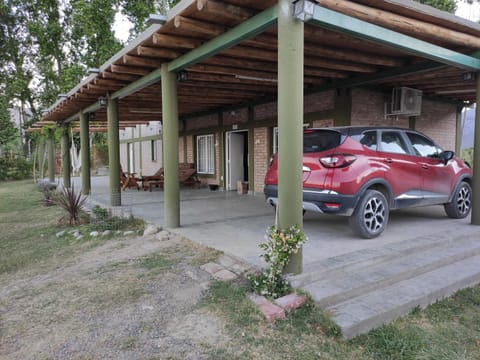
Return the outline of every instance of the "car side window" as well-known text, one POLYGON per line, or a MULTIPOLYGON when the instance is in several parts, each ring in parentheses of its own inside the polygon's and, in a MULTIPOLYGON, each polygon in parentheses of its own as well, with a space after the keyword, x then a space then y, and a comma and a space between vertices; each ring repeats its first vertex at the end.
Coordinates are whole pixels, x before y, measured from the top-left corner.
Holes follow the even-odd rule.
POLYGON ((417 156, 428 157, 437 157, 443 150, 440 148, 429 139, 419 134, 407 132, 407 135, 414 149, 417 156))
POLYGON ((408 148, 403 139, 400 133, 395 131, 384 131, 381 133, 380 150, 386 152, 402 154, 409 154, 408 148))
POLYGON ((372 150, 377 150, 377 132, 375 131, 365 131, 360 137, 359 142, 363 145, 367 147, 372 150))

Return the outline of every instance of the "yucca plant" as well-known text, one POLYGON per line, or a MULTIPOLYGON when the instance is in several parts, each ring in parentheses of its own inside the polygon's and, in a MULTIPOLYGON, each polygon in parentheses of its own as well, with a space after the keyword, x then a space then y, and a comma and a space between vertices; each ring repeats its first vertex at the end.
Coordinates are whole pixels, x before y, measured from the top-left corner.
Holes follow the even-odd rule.
POLYGON ((76 193, 73 186, 70 188, 66 187, 62 187, 60 191, 56 192, 53 198, 55 203, 66 211, 68 215, 63 218, 64 219, 68 216, 70 225, 76 225, 80 223, 80 219, 81 211, 85 202, 88 199, 80 194, 82 193, 76 193))

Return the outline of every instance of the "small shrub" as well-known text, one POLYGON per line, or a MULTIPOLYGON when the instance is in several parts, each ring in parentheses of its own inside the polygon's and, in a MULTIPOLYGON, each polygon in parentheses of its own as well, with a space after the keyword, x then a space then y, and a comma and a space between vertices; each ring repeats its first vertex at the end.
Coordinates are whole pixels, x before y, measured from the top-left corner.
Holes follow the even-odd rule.
POLYGON ((54 193, 53 197, 53 201, 59 206, 63 208, 67 212, 68 220, 70 225, 75 225, 80 223, 81 217, 81 211, 85 202, 87 198, 81 195, 81 193, 75 193, 73 185, 72 188, 64 187, 59 191, 54 193))
POLYGON ((297 253, 299 248, 306 242, 307 238, 304 232, 295 225, 287 229, 283 230, 277 230, 275 226, 271 226, 268 230, 266 236, 266 241, 258 246, 265 252, 261 255, 269 266, 260 273, 248 276, 252 291, 258 294, 273 298, 278 298, 288 293, 291 289, 289 284, 283 275, 283 270, 288 263, 292 254, 297 253))

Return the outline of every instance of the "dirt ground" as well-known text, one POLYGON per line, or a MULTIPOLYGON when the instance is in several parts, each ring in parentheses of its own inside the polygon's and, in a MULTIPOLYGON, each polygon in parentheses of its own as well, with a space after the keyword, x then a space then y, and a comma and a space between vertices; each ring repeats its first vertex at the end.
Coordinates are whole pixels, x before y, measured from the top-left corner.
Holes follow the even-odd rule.
POLYGON ((47 271, 20 272, 0 277, 0 359, 204 359, 217 346, 222 346, 229 341, 229 336, 225 330, 223 321, 198 304, 212 277, 199 267, 219 255, 213 250, 198 246, 183 238, 166 233, 163 237, 156 235, 143 237, 128 237, 112 240, 67 260, 53 259, 55 267, 47 271))

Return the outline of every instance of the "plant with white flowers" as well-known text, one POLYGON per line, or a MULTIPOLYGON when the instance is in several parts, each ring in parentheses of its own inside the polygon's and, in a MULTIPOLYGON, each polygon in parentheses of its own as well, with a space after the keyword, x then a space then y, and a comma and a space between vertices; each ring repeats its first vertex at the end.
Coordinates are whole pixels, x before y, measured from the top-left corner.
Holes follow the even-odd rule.
POLYGON ((266 241, 258 245, 264 252, 260 255, 269 266, 259 274, 248 277, 253 291, 258 294, 273 298, 281 297, 290 291, 290 286, 287 280, 284 278, 283 271, 290 259, 291 255, 296 253, 307 240, 307 238, 303 231, 295 224, 287 229, 279 230, 274 226, 269 227, 265 236, 266 241))

